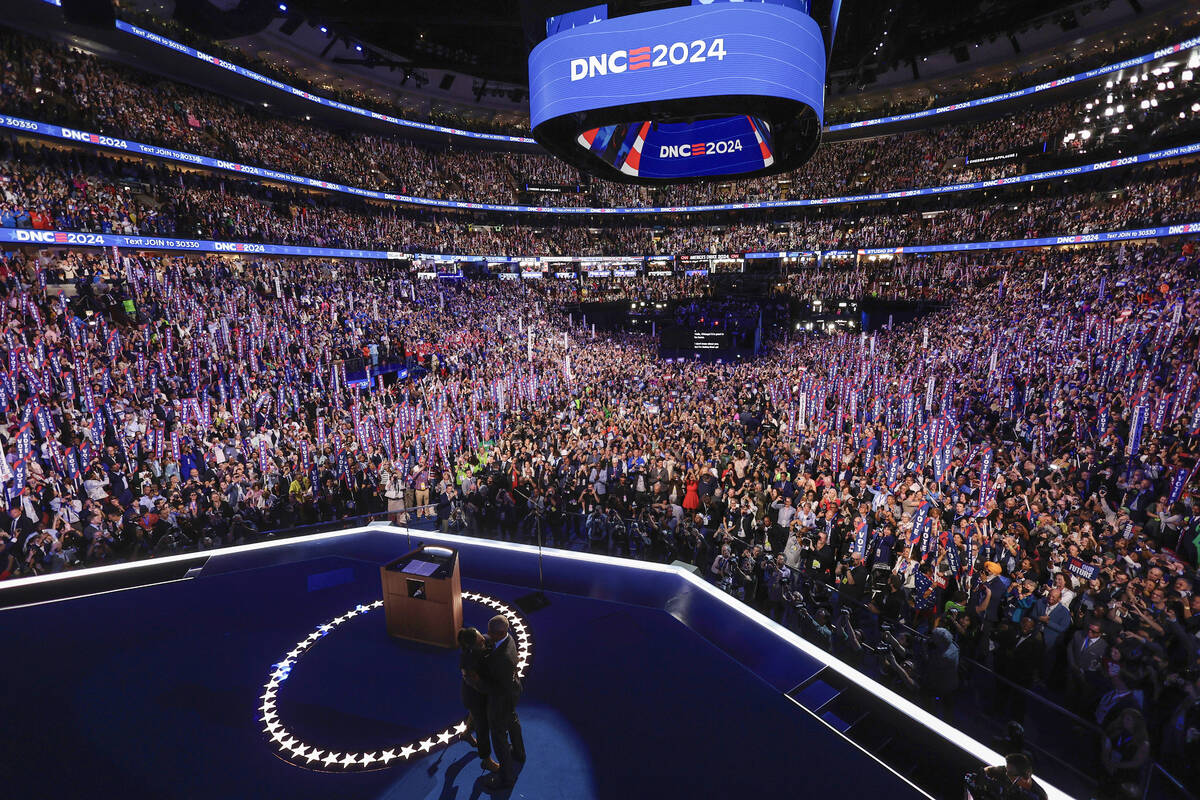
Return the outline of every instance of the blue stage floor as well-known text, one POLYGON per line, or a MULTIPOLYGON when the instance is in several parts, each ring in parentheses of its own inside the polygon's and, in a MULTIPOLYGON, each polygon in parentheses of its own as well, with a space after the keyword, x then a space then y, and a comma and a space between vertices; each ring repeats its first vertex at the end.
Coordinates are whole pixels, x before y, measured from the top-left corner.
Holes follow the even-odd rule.
MULTIPOLYGON (((6 796, 17 798, 387 798, 457 800, 485 795, 473 751, 460 741, 406 764, 372 772, 333 774, 303 769, 274 756, 256 709, 271 666, 317 625, 380 596, 377 564, 345 558, 324 558, 0 611, 6 679, 0 687, 6 741, 0 747, 0 779, 6 796)), ((529 759, 509 797, 546 799, 788 796, 910 798, 921 794, 787 699, 776 685, 764 681, 664 611, 573 596, 550 595, 552 605, 529 616, 534 652, 520 709, 529 759)), ((379 609, 348 620, 303 656, 278 691, 278 714, 299 737, 332 749, 368 749, 427 735, 461 719, 456 653, 390 640, 379 609)), ((463 588, 511 602, 529 590, 475 580, 464 567, 463 588)), ((483 625, 492 612, 478 603, 465 603, 466 624, 483 625)))

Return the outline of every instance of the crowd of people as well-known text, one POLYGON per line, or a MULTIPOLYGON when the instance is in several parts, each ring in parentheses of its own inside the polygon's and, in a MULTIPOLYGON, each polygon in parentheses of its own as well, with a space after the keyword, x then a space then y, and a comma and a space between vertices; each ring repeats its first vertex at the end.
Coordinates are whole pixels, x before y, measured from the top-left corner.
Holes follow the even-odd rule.
POLYGON ((1182 76, 1189 61, 1145 72, 1150 80, 1107 87, 1097 80, 1095 95, 985 120, 859 140, 828 142, 800 171, 747 181, 648 188, 588 180, 550 155, 419 145, 400 139, 345 130, 333 131, 306 120, 288 118, 134 70, 17 33, 0 36, 0 111, 41 121, 75 125, 105 134, 359 187, 438 199, 511 203, 523 196, 530 204, 546 206, 668 206, 818 197, 914 188, 1011 175, 1045 168, 1046 156, 1093 159, 1108 153, 1126 153, 1150 139, 1196 130, 1199 115, 1182 76), (557 193, 522 194, 529 184, 566 187, 557 193), (967 156, 996 157, 1012 153, 1014 157, 966 165, 967 156))
MULTIPOLYGON (((645 334, 590 333, 536 281, 417 281, 391 264, 252 262, 207 258, 16 254, 4 260, 5 475, 12 503, 0 566, 10 576, 248 540, 265 531, 374 512, 513 539, 531 535, 538 519, 548 543, 695 563, 728 591, 793 625, 829 626, 800 614, 790 602, 805 584, 833 584, 843 596, 871 604, 882 617, 934 633, 1023 688, 1051 687, 1101 726, 1135 712, 1154 730, 1179 731, 1158 741, 1165 758, 1193 753, 1200 602, 1192 595, 1199 517, 1192 500, 1200 388, 1195 358, 1200 310, 1200 262, 1190 241, 1183 249, 1132 245, 1103 250, 1014 254, 989 261, 916 261, 928 276, 960 275, 953 304, 912 324, 855 336, 791 338, 749 364, 661 362, 645 334), (424 376, 393 382, 385 371, 403 363, 424 376), (346 374, 348 358, 377 372, 346 374)), ((869 262, 838 288, 866 296, 875 279, 869 262)), ((1006 696, 1005 712, 1020 719, 1022 704, 1006 696)))
MULTIPOLYGON (((578 304, 621 300, 659 305, 675 325, 757 325, 763 297, 731 297, 717 275, 689 274, 681 265, 622 279, 502 280, 495 274, 421 280, 421 264, 18 249, 0 256, 0 446, 10 522, 0 537, 0 579, 238 543, 310 526, 371 518, 695 565, 719 587, 857 664, 873 661, 893 684, 953 718, 963 661, 998 675, 992 709, 998 720, 1026 721, 1031 698, 1050 696, 1100 732, 1102 794, 1127 795, 1153 756, 1193 779, 1200 761, 1200 603, 1195 591, 1200 525, 1194 478, 1200 423, 1200 253, 1190 241, 921 257, 800 259, 773 275, 774 309, 816 299, 937 301, 938 309, 910 322, 853 333, 772 332, 758 358, 727 362, 660 357, 654 332, 589 327, 578 304)), ((131 233, 433 253, 632 255, 820 250, 1041 236, 1195 221, 1200 209, 1193 165, 1177 163, 1006 193, 940 200, 921 208, 836 207, 702 225, 692 220, 513 223, 317 194, 10 138, 0 144, 0 227, 131 233)), ((541 155, 438 150, 273 117, 19 35, 1 39, 0 108, 40 119, 79 120, 119 135, 356 183, 440 197, 495 198, 537 183, 569 185, 573 171, 541 155)), ((652 204, 920 185, 942 181, 965 153, 1030 147, 1094 148, 1101 135, 1066 137, 1096 114, 1116 129, 1132 114, 1160 134, 1175 118, 1174 73, 1152 75, 1158 105, 1134 106, 1144 81, 1024 115, 830 146, 795 180, 650 191, 597 183, 557 197, 652 204)), ((1012 174, 1011 161, 956 175, 1012 174)))
POLYGON ((833 250, 1087 233, 1200 219, 1196 175, 1189 164, 1144 167, 1119 176, 1103 174, 1088 186, 1049 183, 992 198, 978 194, 946 197, 921 210, 886 212, 870 206, 830 206, 793 212, 791 220, 778 213, 773 221, 708 224, 670 222, 652 228, 621 219, 600 227, 578 220, 488 224, 463 218, 462 214, 407 210, 398 206, 282 188, 80 151, 0 141, 0 226, 166 236, 408 252, 495 255, 661 255, 833 250))

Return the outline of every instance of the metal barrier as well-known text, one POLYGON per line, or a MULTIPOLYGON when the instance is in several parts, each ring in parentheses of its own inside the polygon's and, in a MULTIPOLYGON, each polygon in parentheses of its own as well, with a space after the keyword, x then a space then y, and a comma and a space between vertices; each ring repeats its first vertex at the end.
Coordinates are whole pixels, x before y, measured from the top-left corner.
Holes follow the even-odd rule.
POLYGON ((1196 795, 1185 787, 1183 783, 1170 773, 1160 764, 1156 762, 1151 764, 1147 772, 1142 794, 1143 800, 1197 800, 1196 795))

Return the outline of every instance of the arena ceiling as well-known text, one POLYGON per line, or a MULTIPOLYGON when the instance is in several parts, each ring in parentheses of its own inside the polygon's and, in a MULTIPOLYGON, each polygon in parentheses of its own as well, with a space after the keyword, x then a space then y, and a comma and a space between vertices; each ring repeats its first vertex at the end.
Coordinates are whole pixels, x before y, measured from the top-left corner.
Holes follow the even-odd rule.
MULTIPOLYGON (((489 79, 525 84, 527 48, 537 39, 537 22, 561 10, 586 7, 602 0, 408 0, 385 4, 375 0, 295 0, 288 8, 341 33, 414 60, 417 67, 452 69, 489 79)), ((1063 26, 1071 25, 1069 8, 1079 0, 984 0, 970 3, 959 0, 843 0, 831 73, 882 68, 905 59, 960 44, 997 38, 1038 19, 1061 12, 1063 26)), ((1098 0, 1097 5, 1130 0, 1098 0)))

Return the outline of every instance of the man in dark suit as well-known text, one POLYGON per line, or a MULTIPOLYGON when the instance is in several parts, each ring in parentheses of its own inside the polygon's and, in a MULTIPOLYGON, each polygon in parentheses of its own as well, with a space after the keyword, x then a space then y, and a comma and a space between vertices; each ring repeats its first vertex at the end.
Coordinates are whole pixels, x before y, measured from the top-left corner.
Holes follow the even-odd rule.
POLYGON ((525 762, 525 752, 520 723, 516 711, 516 703, 522 691, 520 679, 517 673, 517 646, 510 632, 507 618, 498 614, 489 621, 487 638, 492 649, 482 664, 481 682, 487 695, 488 721, 495 753, 500 766, 499 773, 491 776, 484 784, 488 789, 502 789, 512 786, 516 777, 516 762, 525 762))
POLYGON ((489 731, 487 708, 487 696, 481 683, 480 673, 485 659, 490 650, 490 641, 474 627, 460 629, 457 639, 460 649, 460 668, 462 675, 461 694, 463 705, 469 713, 467 721, 468 725, 463 737, 466 742, 477 749, 484 769, 491 772, 498 772, 500 767, 491 757, 491 742, 489 731))
POLYGON ((18 549, 23 549, 26 541, 35 530, 36 526, 34 522, 24 514, 24 509, 18 500, 10 508, 8 521, 9 531, 9 537, 15 542, 18 549))
POLYGON ((1103 661, 1108 651, 1108 646, 1103 637, 1101 624, 1098 619, 1089 621, 1087 629, 1076 633, 1067 649, 1068 671, 1068 698, 1079 707, 1088 707, 1104 686, 1104 676, 1102 672, 1103 661))
MULTIPOLYGON (((1043 638, 1032 617, 1028 616, 1022 619, 1018 626, 1007 626, 999 635, 996 662, 997 672, 1017 686, 1026 689, 1031 689, 1043 661, 1045 648, 1043 638)), ((1009 719, 1023 723, 1026 709, 1026 695, 1003 681, 996 681, 996 704, 1001 713, 1007 711, 1009 719)))

